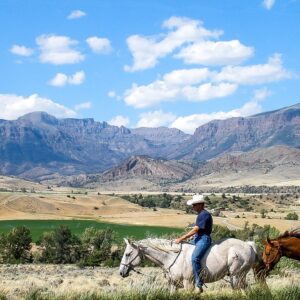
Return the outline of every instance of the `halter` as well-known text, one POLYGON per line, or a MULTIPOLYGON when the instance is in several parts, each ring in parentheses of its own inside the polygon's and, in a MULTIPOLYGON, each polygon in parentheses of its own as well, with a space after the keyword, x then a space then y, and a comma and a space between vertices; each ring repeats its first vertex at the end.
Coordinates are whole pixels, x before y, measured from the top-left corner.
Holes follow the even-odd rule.
MULTIPOLYGON (((131 259, 129 263, 125 264, 121 262, 121 265, 123 265, 129 268, 129 270, 131 270, 139 274, 146 275, 134 269, 133 265, 132 267, 132 263, 140 254, 140 249, 141 248, 137 247, 137 252, 136 256, 132 259, 131 259)), ((180 243, 180 250, 174 260, 169 266, 168 268, 164 268, 162 265, 162 267, 164 271, 169 273, 170 275, 170 270, 171 268, 176 262, 182 251, 182 243, 180 243)), ((143 256, 144 256, 143 252, 142 255, 143 256)), ((156 262, 160 263, 159 261, 156 262)))
POLYGON ((130 269, 135 271, 133 265, 132 267, 132 263, 140 254, 140 250, 138 246, 137 251, 137 253, 135 257, 132 259, 131 259, 129 263, 125 264, 121 262, 121 265, 123 265, 129 268, 130 269))
MULTIPOLYGON (((277 245, 279 246, 275 248, 278 248, 278 253, 280 256, 281 258, 282 256, 282 251, 280 245, 277 245)), ((277 257, 277 254, 271 261, 266 264, 270 265, 274 262, 277 257)))

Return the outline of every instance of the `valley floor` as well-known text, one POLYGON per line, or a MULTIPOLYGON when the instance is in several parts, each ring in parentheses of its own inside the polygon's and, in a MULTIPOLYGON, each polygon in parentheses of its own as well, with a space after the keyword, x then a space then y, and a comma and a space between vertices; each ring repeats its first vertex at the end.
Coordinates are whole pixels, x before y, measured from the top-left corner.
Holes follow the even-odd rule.
MULTIPOLYGON (((187 214, 181 210, 158 208, 154 210, 131 203, 121 198, 115 194, 99 195, 95 192, 89 192, 89 194, 83 194, 72 193, 70 191, 64 191, 31 193, 5 192, 0 193, 0 220, 52 220, 75 219, 85 219, 122 224, 160 226, 184 228, 191 224, 195 221, 195 215, 187 214)), ((289 220, 283 219, 289 211, 293 211, 300 212, 300 206, 296 205, 282 208, 276 212, 269 212, 270 218, 261 218, 260 213, 242 211, 230 212, 223 212, 221 217, 214 217, 214 223, 220 225, 227 226, 230 230, 242 229, 247 221, 250 225, 256 223, 261 226, 268 225, 274 226, 281 231, 289 230, 300 225, 300 221, 289 220)), ((277 209, 272 202, 267 203, 261 201, 259 209, 264 207, 277 209)))

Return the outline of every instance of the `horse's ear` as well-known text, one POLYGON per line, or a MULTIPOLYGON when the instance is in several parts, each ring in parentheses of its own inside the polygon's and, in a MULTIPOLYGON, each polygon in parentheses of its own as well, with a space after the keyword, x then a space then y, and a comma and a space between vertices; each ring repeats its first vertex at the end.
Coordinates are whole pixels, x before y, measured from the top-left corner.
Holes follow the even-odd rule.
POLYGON ((265 246, 269 244, 267 240, 263 240, 262 242, 264 246, 265 244, 265 246))
POLYGON ((132 242, 128 239, 124 238, 124 240, 126 244, 126 245, 130 245, 131 243, 132 242))
POLYGON ((267 239, 267 243, 270 244, 271 244, 271 241, 268 235, 267 239))

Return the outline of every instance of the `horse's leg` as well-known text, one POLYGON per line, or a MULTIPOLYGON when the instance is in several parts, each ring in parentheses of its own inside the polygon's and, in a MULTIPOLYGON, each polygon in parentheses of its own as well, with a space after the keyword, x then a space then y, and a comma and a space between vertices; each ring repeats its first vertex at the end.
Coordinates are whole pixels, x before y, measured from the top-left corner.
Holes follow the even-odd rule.
POLYGON ((238 288, 244 290, 246 290, 248 286, 246 279, 246 273, 244 273, 240 275, 238 284, 238 288))
POLYGON ((229 275, 230 279, 230 284, 232 289, 234 290, 234 278, 233 277, 235 276, 229 275))
POLYGON ((183 279, 183 285, 184 289, 189 290, 193 290, 194 288, 194 284, 193 280, 189 279, 183 279))
POLYGON ((176 284, 172 283, 174 282, 169 282, 170 286, 170 293, 175 293, 177 289, 177 288, 176 284))

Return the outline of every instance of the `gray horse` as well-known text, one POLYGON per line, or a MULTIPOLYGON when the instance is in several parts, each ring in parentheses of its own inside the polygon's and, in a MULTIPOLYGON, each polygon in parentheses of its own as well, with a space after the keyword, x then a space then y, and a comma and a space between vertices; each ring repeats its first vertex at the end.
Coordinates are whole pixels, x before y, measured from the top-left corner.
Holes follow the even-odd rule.
MULTIPOLYGON (((134 269, 140 263, 143 258, 147 258, 155 264, 163 269, 168 280, 172 291, 179 287, 183 287, 190 290, 194 288, 194 281, 191 260, 192 253, 194 249, 194 245, 188 243, 176 244, 169 240, 161 239, 150 239, 152 238, 138 241, 131 241, 124 239, 126 243, 126 248, 121 261, 119 272, 122 277, 128 276, 130 271, 134 269)), ((257 276, 258 269, 261 268, 261 260, 257 247, 254 242, 246 242, 232 238, 228 238, 213 244, 208 250, 202 260, 202 277, 205 283, 214 282, 223 278, 227 275, 229 275, 232 288, 235 289, 240 288, 245 289, 247 285, 246 282, 246 276, 250 269, 252 268, 257 276)), ((264 283, 265 277, 260 275, 260 280, 264 283)))

